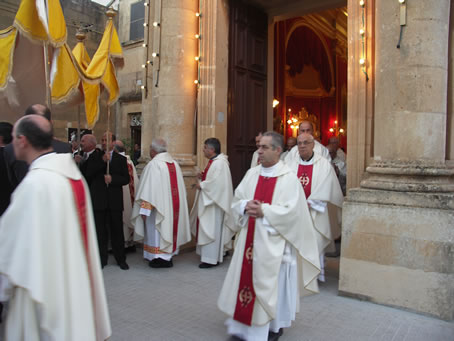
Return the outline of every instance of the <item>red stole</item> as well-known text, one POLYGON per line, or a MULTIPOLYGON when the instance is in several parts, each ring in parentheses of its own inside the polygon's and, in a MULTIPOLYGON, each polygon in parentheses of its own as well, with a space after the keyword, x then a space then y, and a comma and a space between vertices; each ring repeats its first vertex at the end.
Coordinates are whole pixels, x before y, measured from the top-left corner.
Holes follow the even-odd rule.
MULTIPOLYGON (((205 169, 202 173, 202 177, 201 180, 204 181, 206 180, 206 178, 208 171, 210 167, 213 162, 213 159, 210 159, 205 169)), ((196 235, 196 244, 198 240, 199 224, 199 219, 197 218, 196 235)))
POLYGON ((300 164, 298 168, 297 176, 300 182, 303 187, 306 197, 307 200, 311 194, 312 175, 313 171, 313 164, 311 165, 302 165, 300 164))
MULTIPOLYGON (((77 212, 79 219, 79 224, 85 253, 86 257, 87 267, 89 276, 92 300, 93 304, 95 303, 94 291, 93 280, 93 275, 90 266, 90 257, 88 243, 87 218, 87 204, 85 198, 85 190, 84 185, 82 180, 75 180, 69 179, 72 189, 76 206, 77 212)), ((94 305, 94 312, 96 312, 96 308, 94 305)), ((97 255, 94 256, 97 257, 97 255)))
POLYGON ((127 163, 129 176, 130 178, 129 186, 131 203, 133 206, 135 198, 134 180, 134 176, 133 167, 128 161, 127 163))
POLYGON ((178 231, 179 211, 180 207, 179 196, 178 184, 176 172, 175 164, 166 162, 168 168, 170 180, 172 200, 173 212, 173 248, 172 252, 176 252, 177 242, 178 231))
MULTIPOLYGON (((256 296, 253 284, 253 245, 256 219, 253 217, 249 217, 247 234, 244 252, 239 286, 236 305, 233 319, 242 323, 251 326, 254 304, 256 296)), ((277 177, 266 177, 260 176, 256 188, 254 196, 254 200, 258 200, 264 203, 272 204, 271 203, 275 187, 277 181, 277 177)))

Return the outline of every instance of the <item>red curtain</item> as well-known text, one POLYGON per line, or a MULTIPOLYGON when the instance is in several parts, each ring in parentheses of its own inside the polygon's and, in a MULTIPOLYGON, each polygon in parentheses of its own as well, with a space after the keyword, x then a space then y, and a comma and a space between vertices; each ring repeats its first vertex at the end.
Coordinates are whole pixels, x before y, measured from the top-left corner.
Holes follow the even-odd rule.
POLYGON ((286 56, 286 63, 290 66, 289 73, 292 77, 299 73, 301 73, 305 65, 312 65, 316 71, 320 74, 321 82, 326 92, 330 92, 332 85, 332 79, 329 61, 326 51, 319 37, 311 29, 306 26, 300 26, 293 31, 288 42, 286 56))

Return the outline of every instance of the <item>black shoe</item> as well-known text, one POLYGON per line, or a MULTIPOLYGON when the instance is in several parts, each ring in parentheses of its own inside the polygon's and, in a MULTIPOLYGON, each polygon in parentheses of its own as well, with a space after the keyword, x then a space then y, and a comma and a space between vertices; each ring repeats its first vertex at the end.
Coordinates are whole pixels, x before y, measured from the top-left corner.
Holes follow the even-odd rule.
POLYGON ((268 340, 269 341, 277 341, 280 337, 281 336, 283 335, 283 328, 280 328, 278 332, 276 333, 275 333, 271 331, 269 331, 268 340))
POLYGON ((215 264, 211 264, 203 262, 199 264, 199 268, 204 269, 211 268, 216 266, 220 264, 219 263, 215 264))
POLYGON ((136 246, 134 245, 127 247, 124 248, 124 252, 127 253, 135 253, 136 251, 136 246))
POLYGON ((120 268, 120 269, 124 270, 128 270, 129 268, 128 264, 125 262, 120 263, 118 264, 120 268))
POLYGON ((149 266, 153 268, 168 268, 173 267, 173 261, 171 260, 167 261, 161 258, 155 258, 149 262, 149 266))

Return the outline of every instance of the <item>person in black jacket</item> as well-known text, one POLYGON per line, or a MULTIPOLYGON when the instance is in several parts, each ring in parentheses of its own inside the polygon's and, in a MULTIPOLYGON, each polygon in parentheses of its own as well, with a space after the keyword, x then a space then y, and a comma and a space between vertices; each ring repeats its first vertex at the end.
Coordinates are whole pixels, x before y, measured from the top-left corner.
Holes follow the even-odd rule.
MULTIPOLYGON (((28 172, 28 166, 25 161, 16 160, 12 144, 6 145, 4 149, 4 157, 7 164, 9 181, 13 191, 16 188, 28 172)), ((25 112, 23 116, 32 115, 40 115, 44 117, 49 121, 52 122, 51 117, 51 113, 49 109, 45 106, 41 104, 35 104, 28 107, 25 112)), ((53 150, 57 153, 72 153, 71 145, 54 138, 52 141, 52 146, 53 150)))
POLYGON ((96 227, 102 268, 107 265, 108 259, 108 238, 110 234, 112 248, 115 260, 122 270, 129 270, 124 250, 124 240, 122 214, 123 210, 123 199, 122 186, 128 184, 130 179, 126 159, 122 156, 112 151, 113 142, 115 141, 115 136, 109 135, 110 139, 109 148, 107 148, 107 133, 103 135, 102 144, 104 151, 95 148, 96 144, 96 140, 94 136, 89 134, 84 135, 81 140, 81 148, 88 157, 77 158, 76 160, 80 165, 80 169, 86 180, 90 189, 96 227))

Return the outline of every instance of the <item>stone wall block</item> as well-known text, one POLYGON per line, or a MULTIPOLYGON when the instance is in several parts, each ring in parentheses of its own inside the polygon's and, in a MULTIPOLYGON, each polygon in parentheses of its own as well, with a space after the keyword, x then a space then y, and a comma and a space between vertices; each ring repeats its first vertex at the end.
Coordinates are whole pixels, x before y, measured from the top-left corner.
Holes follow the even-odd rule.
POLYGON ((365 299, 384 304, 403 307, 447 319, 454 319, 454 249, 454 214, 452 210, 406 207, 395 205, 360 203, 347 200, 343 208, 343 224, 339 290, 341 294, 365 299))
POLYGON ((382 119, 376 121, 376 129, 377 133, 375 148, 375 155, 376 159, 400 159, 404 160, 433 159, 444 160, 445 150, 445 135, 440 133, 446 131, 446 117, 444 113, 432 113, 403 110, 401 111, 383 111, 381 115, 382 119))

